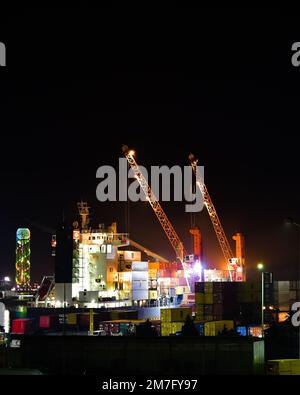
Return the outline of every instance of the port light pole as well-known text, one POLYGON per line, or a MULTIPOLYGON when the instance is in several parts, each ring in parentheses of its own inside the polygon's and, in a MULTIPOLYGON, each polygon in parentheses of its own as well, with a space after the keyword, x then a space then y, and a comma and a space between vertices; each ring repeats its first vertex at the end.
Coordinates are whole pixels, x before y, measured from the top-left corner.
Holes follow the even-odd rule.
POLYGON ((264 307, 265 309, 264 302, 264 265, 263 263, 259 263, 257 264, 257 268, 261 273, 261 322, 262 334, 262 338, 264 338, 264 307))

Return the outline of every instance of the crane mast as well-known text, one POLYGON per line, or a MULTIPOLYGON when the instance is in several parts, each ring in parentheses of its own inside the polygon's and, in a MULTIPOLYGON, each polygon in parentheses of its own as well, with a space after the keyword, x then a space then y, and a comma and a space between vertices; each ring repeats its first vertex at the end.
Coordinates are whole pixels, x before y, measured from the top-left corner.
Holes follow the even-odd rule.
POLYGON ((232 281, 232 265, 236 260, 233 253, 220 221, 213 203, 206 186, 197 169, 197 165, 198 161, 193 154, 190 154, 189 159, 194 172, 196 177, 196 183, 200 190, 203 197, 204 203, 206 207, 211 220, 219 243, 225 259, 227 264, 227 267, 229 272, 230 280, 232 281))
POLYGON ((185 274, 187 281, 188 286, 190 289, 190 285, 187 277, 187 273, 189 268, 185 261, 185 257, 187 254, 182 242, 176 232, 153 192, 147 181, 143 175, 134 157, 134 151, 129 150, 127 146, 123 146, 122 149, 125 156, 134 173, 135 176, 146 197, 158 219, 175 252, 177 257, 180 261, 182 263, 185 274))

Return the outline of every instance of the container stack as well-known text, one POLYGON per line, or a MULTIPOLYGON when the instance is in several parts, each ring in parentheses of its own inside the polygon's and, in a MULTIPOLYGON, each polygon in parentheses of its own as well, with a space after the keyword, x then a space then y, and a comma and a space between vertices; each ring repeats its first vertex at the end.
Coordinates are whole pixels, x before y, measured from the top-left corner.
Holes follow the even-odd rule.
POLYGON ((186 319, 188 315, 192 318, 192 309, 190 308, 163 308, 160 315, 161 321, 161 335, 164 336, 168 336, 177 332, 181 331, 186 319))
POLYGON ((195 308, 196 312, 195 319, 198 321, 204 321, 204 282, 196 282, 195 285, 195 308))
POLYGON ((259 282, 242 282, 238 284, 238 289, 237 294, 238 298, 238 302, 242 304, 255 303, 261 303, 261 283, 259 282))
POLYGON ((201 321, 216 321, 238 317, 239 311, 239 306, 237 298, 237 283, 223 282, 200 282, 195 284, 195 288, 196 320, 201 321))

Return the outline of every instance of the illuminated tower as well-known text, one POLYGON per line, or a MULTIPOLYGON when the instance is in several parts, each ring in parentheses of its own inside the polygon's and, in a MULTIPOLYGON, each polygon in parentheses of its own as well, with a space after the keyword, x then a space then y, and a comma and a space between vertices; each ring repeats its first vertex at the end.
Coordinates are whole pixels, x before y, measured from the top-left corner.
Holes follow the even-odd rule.
POLYGON ((16 285, 21 288, 30 288, 30 230, 26 228, 19 228, 16 233, 16 285))

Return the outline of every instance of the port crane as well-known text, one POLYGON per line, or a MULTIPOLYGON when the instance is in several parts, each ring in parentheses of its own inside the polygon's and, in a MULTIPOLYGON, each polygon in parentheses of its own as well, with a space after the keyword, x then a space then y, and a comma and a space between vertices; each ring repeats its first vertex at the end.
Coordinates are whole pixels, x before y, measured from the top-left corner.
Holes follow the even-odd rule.
POLYGON ((125 145, 123 145, 122 150, 139 184, 158 219, 175 252, 177 257, 182 264, 184 271, 184 275, 186 279, 189 290, 191 292, 191 286, 189 277, 188 273, 190 272, 191 268, 190 264, 187 264, 185 258, 187 255, 187 253, 182 242, 177 234, 175 230, 161 206, 157 198, 154 194, 152 190, 147 181, 143 175, 135 159, 135 152, 131 150, 125 145))
MULTIPOLYGON (((233 253, 230 245, 227 238, 218 215, 203 179, 200 173, 197 169, 197 165, 198 161, 192 153, 189 156, 190 163, 193 169, 196 179, 196 184, 200 190, 203 197, 204 203, 206 207, 223 254, 226 262, 230 278, 230 281, 244 281, 243 270, 244 260, 242 251, 240 251, 239 256, 235 257, 233 253), (232 275, 232 274, 234 274, 234 279, 232 275)), ((238 233, 232 237, 236 242, 238 246, 242 244, 243 246, 243 236, 239 233, 238 233)))

